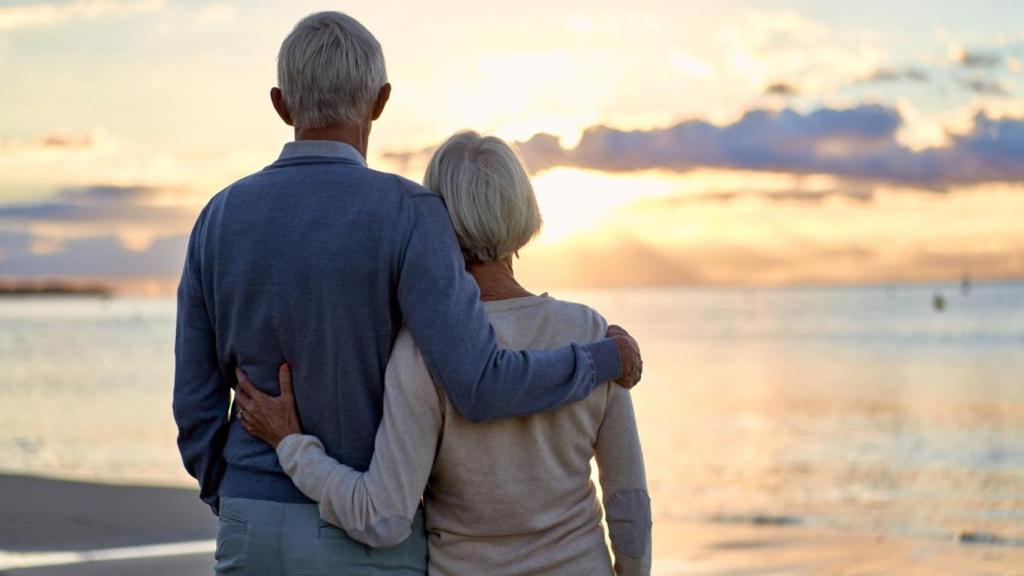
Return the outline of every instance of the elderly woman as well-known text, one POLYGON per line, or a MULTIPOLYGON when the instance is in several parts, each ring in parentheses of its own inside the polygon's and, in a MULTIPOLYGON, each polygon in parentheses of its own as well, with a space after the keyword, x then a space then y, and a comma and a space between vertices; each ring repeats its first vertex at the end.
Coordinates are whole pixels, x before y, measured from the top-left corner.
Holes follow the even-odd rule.
MULTIPOLYGON (((642 456, 629 392, 607 382, 579 403, 538 415, 474 425, 459 414, 433 380, 411 336, 405 330, 398 336, 386 370, 384 416, 376 437, 375 454, 367 472, 359 472, 327 456, 319 439, 302 434, 292 395, 290 369, 284 364, 280 373, 282 395, 272 398, 257 390, 240 370, 238 400, 244 412, 243 425, 250 433, 274 445, 283 468, 305 495, 318 503, 322 518, 372 547, 397 545, 410 535, 422 497, 425 504, 430 573, 450 575, 491 574, 612 574, 613 568, 602 527, 601 510, 591 478, 590 458, 596 457, 617 574, 649 574, 651 553, 650 508, 642 456)), ((516 152, 502 140, 465 131, 452 136, 432 157, 424 184, 444 198, 471 274, 477 283, 500 345, 513 349, 545 349, 603 337, 607 322, 589 307, 529 293, 513 276, 512 257, 538 233, 542 222, 529 178, 516 152)))

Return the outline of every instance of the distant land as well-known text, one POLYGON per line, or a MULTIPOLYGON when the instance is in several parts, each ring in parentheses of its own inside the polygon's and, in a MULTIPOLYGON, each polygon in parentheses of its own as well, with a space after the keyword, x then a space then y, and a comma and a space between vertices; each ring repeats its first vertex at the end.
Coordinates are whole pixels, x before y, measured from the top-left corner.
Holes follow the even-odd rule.
POLYGON ((52 296, 78 296, 108 298, 113 296, 114 290, 109 286, 103 284, 93 283, 88 284, 54 280, 28 281, 8 281, 0 280, 0 297, 52 296))

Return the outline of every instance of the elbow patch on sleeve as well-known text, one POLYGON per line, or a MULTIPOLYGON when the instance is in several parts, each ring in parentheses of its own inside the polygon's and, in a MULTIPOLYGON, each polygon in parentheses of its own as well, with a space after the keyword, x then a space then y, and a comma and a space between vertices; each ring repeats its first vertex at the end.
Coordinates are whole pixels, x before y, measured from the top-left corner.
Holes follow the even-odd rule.
POLYGON ((614 494, 605 500, 605 511, 611 540, 616 552, 634 558, 642 558, 646 553, 650 537, 651 525, 651 516, 650 499, 647 491, 640 489, 622 491, 614 494))
POLYGON ((412 519, 398 516, 381 519, 362 530, 347 530, 350 537, 374 548, 384 548, 398 545, 411 535, 412 519))

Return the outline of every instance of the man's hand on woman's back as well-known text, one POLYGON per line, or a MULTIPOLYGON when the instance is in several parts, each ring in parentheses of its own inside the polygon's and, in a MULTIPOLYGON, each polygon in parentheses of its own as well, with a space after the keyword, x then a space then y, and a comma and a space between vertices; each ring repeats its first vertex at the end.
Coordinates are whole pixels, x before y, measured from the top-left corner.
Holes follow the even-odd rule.
POLYGON ((622 374, 615 382, 626 389, 630 389, 640 381, 642 376, 643 363, 638 343, 625 329, 617 325, 609 325, 606 336, 614 341, 618 347, 622 374))

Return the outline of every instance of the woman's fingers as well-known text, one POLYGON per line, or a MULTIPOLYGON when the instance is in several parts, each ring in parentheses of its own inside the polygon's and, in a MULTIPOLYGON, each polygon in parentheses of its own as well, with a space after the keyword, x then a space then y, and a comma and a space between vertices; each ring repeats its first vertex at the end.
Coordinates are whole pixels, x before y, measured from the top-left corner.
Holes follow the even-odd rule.
POLYGON ((245 431, 249 434, 275 446, 287 435, 301 432, 292 387, 292 373, 289 365, 285 363, 279 367, 280 396, 273 397, 257 389, 247 376, 244 371, 236 367, 236 375, 237 383, 235 398, 243 414, 239 419, 245 431))
POLYGON ((259 392, 248 382, 239 382, 239 384, 236 388, 236 392, 235 396, 238 401, 243 404, 244 407, 248 407, 257 401, 259 392))
POLYGON ((235 393, 235 401, 242 409, 247 411, 251 413, 255 408, 255 400, 243 392, 241 391, 235 393))
POLYGON ((236 376, 238 380, 238 385, 236 392, 240 395, 246 396, 254 401, 262 403, 271 397, 255 387, 245 374, 244 372, 237 368, 236 369, 236 376))
MULTIPOLYGON (((262 402, 273 397, 255 387, 248 378, 244 371, 236 366, 235 371, 238 384, 237 390, 256 401, 262 402)), ((280 366, 279 371, 280 397, 289 399, 293 398, 292 377, 290 366, 286 363, 280 366)))
POLYGON ((242 425, 244 430, 251 435, 262 439, 261 430, 256 427, 247 420, 242 420, 242 425))
POLYGON ((286 362, 279 367, 279 380, 281 391, 281 397, 288 399, 293 397, 291 368, 286 362))

